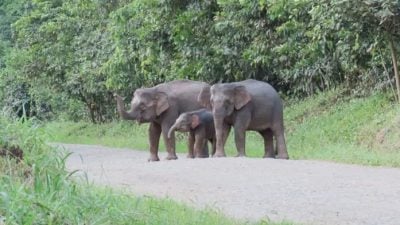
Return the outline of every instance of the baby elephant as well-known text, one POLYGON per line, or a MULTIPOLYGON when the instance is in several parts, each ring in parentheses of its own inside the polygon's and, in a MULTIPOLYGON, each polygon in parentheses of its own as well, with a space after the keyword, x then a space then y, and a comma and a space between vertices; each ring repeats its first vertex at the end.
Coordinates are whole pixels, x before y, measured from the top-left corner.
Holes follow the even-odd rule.
POLYGON ((216 138, 213 119, 213 114, 205 109, 201 109, 199 110, 182 113, 176 120, 174 124, 170 129, 168 133, 169 138, 175 130, 182 132, 189 132, 189 149, 188 158, 192 158, 196 157, 201 158, 209 157, 207 142, 208 139, 212 144, 212 155, 214 155, 216 148, 216 138))

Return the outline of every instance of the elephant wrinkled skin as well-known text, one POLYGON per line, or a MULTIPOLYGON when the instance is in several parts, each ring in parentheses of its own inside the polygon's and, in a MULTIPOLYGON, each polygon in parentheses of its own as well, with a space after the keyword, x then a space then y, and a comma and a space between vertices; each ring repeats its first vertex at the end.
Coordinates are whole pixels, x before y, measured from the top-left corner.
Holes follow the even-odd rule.
MULTIPOLYGON (((134 93, 131 103, 131 108, 129 112, 125 111, 123 101, 121 97, 116 94, 117 106, 118 112, 123 119, 130 120, 135 120, 141 123, 150 123, 149 130, 150 156, 149 161, 158 161, 159 159, 158 154, 159 140, 162 133, 168 153, 167 159, 177 159, 175 151, 175 136, 174 134, 168 137, 168 132, 181 112, 192 111, 202 108, 201 104, 196 100, 202 88, 209 85, 203 82, 184 80, 178 80, 160 84, 154 87, 137 89, 134 93)), ((193 145, 188 147, 193 149, 193 145)))
POLYGON ((269 83, 253 80, 247 80, 239 82, 216 84, 212 86, 205 86, 199 95, 198 100, 203 106, 212 108, 216 133, 217 143, 215 157, 224 157, 225 153, 224 146, 232 125, 234 128, 234 134, 236 147, 238 152, 238 156, 245 156, 245 134, 246 130, 258 131, 264 139, 265 157, 285 159, 289 158, 286 147, 284 134, 283 113, 283 107, 281 99, 275 89, 269 83), (273 137, 275 137, 276 143, 276 151, 274 150, 273 137))

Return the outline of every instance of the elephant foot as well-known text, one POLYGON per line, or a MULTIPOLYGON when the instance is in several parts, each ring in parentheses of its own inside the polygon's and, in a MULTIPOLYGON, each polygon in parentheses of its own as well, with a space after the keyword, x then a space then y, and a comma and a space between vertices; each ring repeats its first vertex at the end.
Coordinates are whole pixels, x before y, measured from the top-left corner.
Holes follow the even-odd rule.
POLYGON ((168 155, 166 158, 166 160, 175 160, 179 158, 175 155, 168 155))
POLYGON ((159 157, 156 155, 152 155, 148 158, 148 162, 150 162, 159 161, 159 157))
POLYGON ((275 158, 275 154, 273 153, 265 153, 263 157, 264 158, 275 158))
POLYGON ((226 157, 226 154, 223 152, 217 152, 212 156, 217 158, 220 157, 226 157))
POLYGON ((190 158, 194 158, 194 155, 192 154, 187 154, 187 156, 185 157, 190 158))
POLYGON ((210 156, 208 155, 196 155, 196 158, 207 158, 210 156))
POLYGON ((246 154, 244 153, 239 153, 234 157, 246 157, 246 154))
POLYGON ((279 154, 275 157, 278 159, 289 159, 289 158, 288 154, 279 154))

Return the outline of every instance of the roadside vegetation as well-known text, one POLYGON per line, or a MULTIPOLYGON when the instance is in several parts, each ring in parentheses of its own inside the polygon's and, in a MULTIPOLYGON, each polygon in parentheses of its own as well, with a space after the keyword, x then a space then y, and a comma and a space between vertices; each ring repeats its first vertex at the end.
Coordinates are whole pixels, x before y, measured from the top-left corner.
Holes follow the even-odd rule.
MULTIPOLYGON (((349 98, 342 89, 336 89, 310 97, 300 101, 292 99, 287 101, 284 114, 285 118, 286 136, 288 144, 288 149, 291 159, 313 159, 367 165, 400 167, 400 154, 398 150, 400 146, 400 111, 391 94, 376 93, 369 97, 349 98)), ((53 142, 93 144, 98 144, 112 147, 127 148, 147 151, 148 145, 147 124, 139 125, 133 122, 117 120, 111 123, 101 124, 93 124, 89 122, 63 122, 57 121, 46 124, 46 129, 52 132, 50 138, 53 142)), ((257 132, 247 132, 246 150, 249 157, 261 157, 263 153, 263 140, 257 132)), ((187 153, 186 136, 177 132, 177 152, 187 153)), ((234 156, 236 152, 232 132, 227 142, 226 149, 228 156, 234 156)), ((162 140, 160 150, 164 152, 164 146, 162 140)))

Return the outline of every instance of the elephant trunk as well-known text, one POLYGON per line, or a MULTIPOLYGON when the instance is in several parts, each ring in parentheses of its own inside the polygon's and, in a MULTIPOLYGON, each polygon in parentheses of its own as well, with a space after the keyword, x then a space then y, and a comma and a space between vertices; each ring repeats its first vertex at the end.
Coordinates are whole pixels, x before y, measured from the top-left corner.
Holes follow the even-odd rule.
POLYGON ((136 116, 132 111, 128 112, 124 109, 124 105, 122 97, 116 95, 117 107, 118 112, 121 117, 125 120, 136 120, 136 116))
POLYGON ((224 151, 224 147, 229 129, 224 122, 224 118, 222 118, 214 117, 214 123, 216 135, 216 149, 217 155, 223 156, 225 154, 224 151))
POLYGON ((172 134, 172 132, 174 132, 175 131, 177 127, 175 123, 169 130, 168 133, 168 138, 171 138, 172 134))

